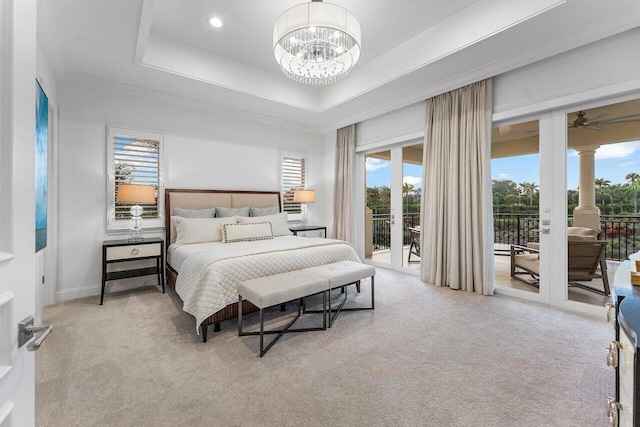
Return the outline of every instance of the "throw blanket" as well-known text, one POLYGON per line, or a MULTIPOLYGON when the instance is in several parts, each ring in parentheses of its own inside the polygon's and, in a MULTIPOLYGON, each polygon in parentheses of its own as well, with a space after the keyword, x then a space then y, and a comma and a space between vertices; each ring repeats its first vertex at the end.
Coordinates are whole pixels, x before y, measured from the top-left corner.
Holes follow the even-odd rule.
POLYGON ((183 310, 193 315, 196 320, 196 330, 205 319, 230 304, 238 301, 237 284, 245 280, 282 273, 345 260, 361 262, 354 250, 346 241, 318 238, 303 238, 292 236, 287 236, 268 240, 246 242, 222 243, 215 249, 196 253, 187 258, 181 267, 176 283, 176 291, 183 301, 183 310))

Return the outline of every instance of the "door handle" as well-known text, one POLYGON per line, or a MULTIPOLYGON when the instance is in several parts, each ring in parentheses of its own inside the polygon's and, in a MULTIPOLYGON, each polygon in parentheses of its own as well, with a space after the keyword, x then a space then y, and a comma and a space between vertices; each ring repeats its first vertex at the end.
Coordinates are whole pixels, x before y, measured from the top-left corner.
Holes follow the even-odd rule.
POLYGON ((26 350, 33 351, 38 350, 44 341, 53 330, 53 325, 47 325, 35 326, 33 317, 31 315, 19 322, 18 347, 20 348, 32 338, 37 332, 44 332, 38 339, 28 345, 26 350))

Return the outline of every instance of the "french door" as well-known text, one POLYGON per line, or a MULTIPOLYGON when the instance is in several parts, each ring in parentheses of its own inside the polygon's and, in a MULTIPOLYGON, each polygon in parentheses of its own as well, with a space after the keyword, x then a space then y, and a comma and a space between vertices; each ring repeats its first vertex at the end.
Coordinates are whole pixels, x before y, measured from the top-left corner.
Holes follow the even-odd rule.
POLYGON ((358 179, 357 184, 360 189, 356 203, 358 222, 358 249, 361 257, 367 262, 375 265, 414 272, 417 275, 420 267, 420 250, 419 246, 423 143, 421 139, 400 144, 362 152, 358 154, 358 179))
POLYGON ((496 293, 557 305, 565 305, 561 296, 562 285, 566 276, 566 180, 566 118, 562 115, 548 112, 527 118, 494 123, 492 142, 492 166, 496 293))

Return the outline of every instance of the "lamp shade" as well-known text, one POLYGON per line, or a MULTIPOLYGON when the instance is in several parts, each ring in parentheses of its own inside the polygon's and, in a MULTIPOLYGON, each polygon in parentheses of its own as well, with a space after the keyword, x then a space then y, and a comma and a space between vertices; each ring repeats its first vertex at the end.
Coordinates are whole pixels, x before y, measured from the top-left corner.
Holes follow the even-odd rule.
POLYGON ((295 190, 294 193, 293 202, 296 203, 314 203, 315 201, 315 194, 314 190, 295 190))
POLYGON ((123 184, 119 186, 116 199, 117 202, 126 203, 156 203, 155 188, 156 187, 144 185, 123 184))

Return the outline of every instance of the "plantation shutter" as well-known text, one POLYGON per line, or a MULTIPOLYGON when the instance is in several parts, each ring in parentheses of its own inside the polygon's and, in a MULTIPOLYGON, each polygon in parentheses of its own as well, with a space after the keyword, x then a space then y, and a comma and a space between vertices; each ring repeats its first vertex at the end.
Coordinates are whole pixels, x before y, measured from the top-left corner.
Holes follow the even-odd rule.
POLYGON ((156 140, 115 136, 113 140, 114 172, 114 188, 115 220, 127 220, 131 218, 130 209, 134 203, 116 203, 118 188, 121 184, 149 185, 154 187, 156 192, 156 199, 154 204, 140 204, 144 209, 142 218, 159 218, 158 207, 158 194, 160 170, 160 141, 156 140))
POLYGON ((305 160, 304 158, 288 156, 282 156, 282 184, 283 206, 283 211, 287 212, 290 214, 301 214, 301 203, 293 203, 293 190, 306 189, 306 179, 305 160))

